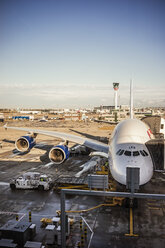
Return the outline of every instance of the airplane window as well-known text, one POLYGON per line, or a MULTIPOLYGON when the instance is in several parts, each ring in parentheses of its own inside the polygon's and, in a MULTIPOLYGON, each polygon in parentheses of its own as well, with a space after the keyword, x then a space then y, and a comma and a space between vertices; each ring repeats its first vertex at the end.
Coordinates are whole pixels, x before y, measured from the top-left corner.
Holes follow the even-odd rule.
POLYGON ((127 151, 127 149, 124 153, 124 155, 129 156, 131 156, 131 151, 127 151))
POLYGON ((116 153, 117 156, 120 152, 122 150, 120 149, 119 149, 116 153))
POLYGON ((133 151, 133 156, 139 156, 140 155, 139 151, 133 151))
POLYGON ((146 156, 148 156, 148 154, 144 149, 143 151, 146 156))
POLYGON ((141 155, 144 156, 145 156, 145 154, 141 149, 140 151, 141 155))
POLYGON ((119 149, 116 154, 116 155, 120 155, 121 156, 124 152, 124 150, 119 149))
POLYGON ((121 150, 119 154, 121 156, 124 152, 124 150, 121 150))

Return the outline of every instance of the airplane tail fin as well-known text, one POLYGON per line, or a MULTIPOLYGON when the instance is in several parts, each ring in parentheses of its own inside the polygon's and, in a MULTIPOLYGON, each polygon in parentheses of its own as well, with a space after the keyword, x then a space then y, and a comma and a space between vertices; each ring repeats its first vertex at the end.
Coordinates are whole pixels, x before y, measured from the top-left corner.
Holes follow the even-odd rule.
POLYGON ((133 84, 131 79, 130 84, 130 119, 133 119, 133 84))

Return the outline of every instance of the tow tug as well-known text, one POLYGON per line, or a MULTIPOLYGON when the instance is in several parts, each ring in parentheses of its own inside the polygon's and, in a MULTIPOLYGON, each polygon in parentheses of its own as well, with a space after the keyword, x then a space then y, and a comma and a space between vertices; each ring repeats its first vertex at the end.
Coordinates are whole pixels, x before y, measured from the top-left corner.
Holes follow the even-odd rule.
POLYGON ((41 174, 38 172, 27 172, 15 179, 10 182, 10 187, 12 190, 17 189, 32 189, 45 190, 49 190, 51 188, 52 184, 52 179, 48 176, 45 174, 41 174))

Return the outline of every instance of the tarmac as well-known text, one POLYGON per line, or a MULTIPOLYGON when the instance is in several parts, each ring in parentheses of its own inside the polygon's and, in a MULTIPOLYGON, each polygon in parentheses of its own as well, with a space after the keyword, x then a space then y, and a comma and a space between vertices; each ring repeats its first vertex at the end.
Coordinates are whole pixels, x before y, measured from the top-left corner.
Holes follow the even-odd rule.
MULTIPOLYGON (((51 218, 57 215, 56 211, 60 209, 60 194, 52 189, 48 191, 41 192, 37 190, 18 190, 12 191, 9 186, 10 180, 28 171, 36 171, 43 172, 51 176, 55 182, 58 178, 70 178, 81 169, 79 167, 89 159, 89 155, 80 155, 69 158, 66 162, 59 166, 45 166, 46 162, 41 162, 39 158, 46 152, 35 149, 30 153, 24 156, 13 156, 14 144, 6 141, 13 141, 17 138, 19 133, 12 131, 7 132, 2 129, 0 130, 2 141, 2 146, 0 158, 0 228, 10 220, 15 220, 17 213, 19 217, 19 221, 29 221, 29 210, 32 214, 32 223, 36 224, 37 230, 37 234, 33 240, 36 241, 46 243, 47 237, 46 231, 41 225, 40 218, 51 218)), ((125 248, 125 247, 150 248, 154 247, 165 248, 165 200, 156 200, 138 199, 138 208, 133 210, 133 233, 139 236, 132 237, 124 235, 129 233, 130 229, 129 223, 130 209, 121 206, 103 207, 84 213, 68 213, 74 220, 73 228, 67 241, 67 247, 76 247, 77 242, 81 240, 80 220, 81 218, 88 223, 87 238, 84 242, 84 247, 98 248, 102 247, 125 248)), ((71 196, 66 196, 66 210, 82 210, 91 208, 107 201, 105 197, 71 196)), ((161 173, 154 173, 152 180, 148 183, 140 188, 140 192, 155 193, 160 193, 165 194, 165 174, 161 173)), ((76 125, 71 128, 78 128, 78 131, 90 134, 97 136, 97 139, 102 136, 108 136, 110 132, 108 129, 100 129, 104 124, 95 123, 92 131, 92 124, 84 124, 85 128, 76 125)), ((66 129, 66 124, 64 128, 56 126, 56 130, 66 129)), ((47 140, 46 139, 39 140, 42 142, 47 140)), ((49 138, 51 145, 54 144, 49 138)), ((120 185, 117 190, 121 190, 120 185)), ((71 125, 69 126, 68 131, 71 125)))

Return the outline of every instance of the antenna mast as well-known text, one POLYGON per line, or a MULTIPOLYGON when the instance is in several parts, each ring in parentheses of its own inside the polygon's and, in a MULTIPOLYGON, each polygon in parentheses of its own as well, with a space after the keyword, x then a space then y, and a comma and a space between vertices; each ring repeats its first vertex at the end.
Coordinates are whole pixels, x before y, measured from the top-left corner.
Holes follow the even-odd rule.
POLYGON ((133 119, 133 87, 132 78, 130 81, 130 119, 133 119))

